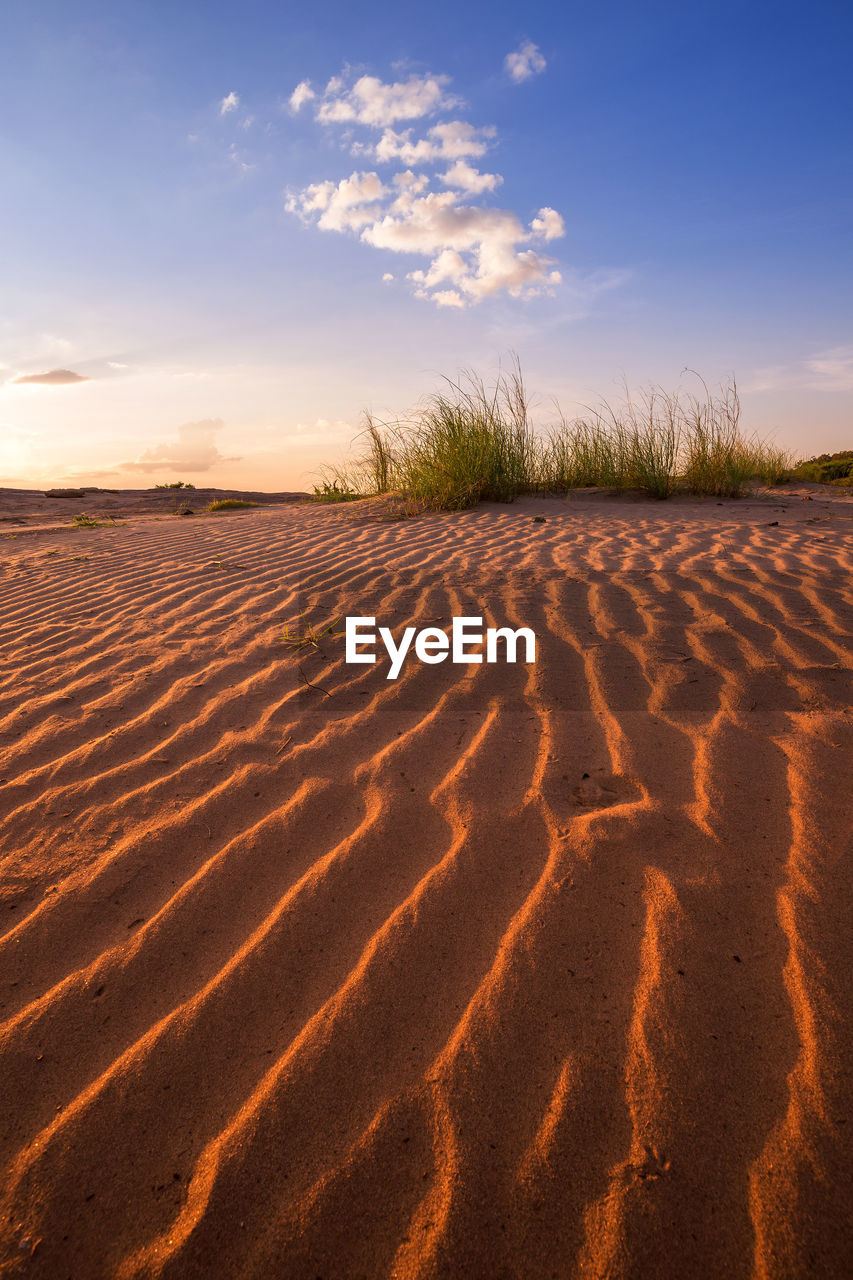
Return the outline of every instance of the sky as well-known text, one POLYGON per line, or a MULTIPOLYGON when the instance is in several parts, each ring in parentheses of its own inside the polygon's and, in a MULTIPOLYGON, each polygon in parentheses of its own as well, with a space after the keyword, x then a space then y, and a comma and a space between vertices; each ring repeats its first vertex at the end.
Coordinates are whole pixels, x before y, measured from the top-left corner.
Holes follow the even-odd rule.
POLYGON ((463 368, 491 376, 517 354, 541 425, 556 419, 555 398, 568 416, 628 385, 694 386, 692 369, 713 386, 736 376, 746 426, 805 456, 853 446, 853 151, 853 8, 844 3, 601 3, 367 5, 162 0, 14 0, 5 9, 0 78, 0 486, 31 487, 71 483, 132 489, 170 481, 266 491, 311 488, 321 464, 345 458, 367 411, 392 420, 463 368))

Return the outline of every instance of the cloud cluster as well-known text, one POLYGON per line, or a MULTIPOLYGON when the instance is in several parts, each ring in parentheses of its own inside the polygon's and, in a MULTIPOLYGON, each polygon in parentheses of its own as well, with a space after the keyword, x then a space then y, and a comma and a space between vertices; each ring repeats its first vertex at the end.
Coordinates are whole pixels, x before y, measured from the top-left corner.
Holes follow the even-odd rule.
POLYGON ((504 63, 506 69, 511 77, 516 83, 520 83, 545 70, 547 64, 545 59, 536 45, 528 41, 520 46, 519 50, 509 53, 506 57, 504 63))
MULTIPOLYGON (((439 192, 428 189, 428 178, 407 170, 385 185, 376 172, 356 172, 337 183, 330 181, 310 186, 288 200, 288 209, 325 230, 357 232, 364 243, 394 252, 429 256, 430 268, 407 273, 417 297, 430 299, 440 306, 462 307, 504 291, 515 297, 537 294, 561 281, 552 259, 525 245, 550 241, 564 234, 562 218, 554 209, 542 208, 527 229, 511 211, 461 204, 462 190, 439 192)), ((497 183, 497 175, 481 175, 466 165, 464 174, 454 176, 468 190, 486 190, 497 183)))
POLYGON ((408 166, 444 161, 478 158, 484 155, 496 134, 494 127, 476 128, 467 122, 456 120, 438 124, 428 129, 425 136, 414 141, 412 137, 412 128, 399 132, 386 128, 376 144, 357 142, 352 147, 352 153, 369 155, 380 163, 392 163, 396 161, 408 166))
POLYGON ((808 358, 797 360, 790 363, 755 368, 744 385, 744 390, 751 392, 770 392, 783 390, 802 389, 825 392, 848 392, 853 390, 853 344, 837 346, 817 352, 808 358))
POLYGON ((16 384, 28 384, 54 386, 74 384, 89 381, 88 377, 67 369, 55 369, 48 372, 17 377, 12 381, 16 384))
POLYGON ((385 83, 375 76, 363 75, 349 88, 341 77, 332 77, 321 96, 316 94, 309 81, 302 81, 291 94, 289 105, 296 113, 310 100, 316 101, 315 119, 324 124, 358 123, 374 127, 390 126, 398 121, 416 119, 456 105, 458 101, 445 92, 450 79, 445 76, 410 76, 406 81, 385 83))
MULTIPOLYGON (((314 183, 287 196, 286 209, 321 230, 355 234, 364 243, 383 250, 427 258, 427 266, 409 271, 406 276, 416 296, 441 307, 464 308, 501 293, 524 298, 551 291, 562 280, 554 259, 542 252, 543 245, 565 235, 560 213, 543 206, 527 225, 514 212, 475 202, 495 192, 504 181, 499 173, 481 171, 470 162, 481 159, 495 142, 495 128, 482 128, 460 119, 441 120, 421 131, 412 126, 400 130, 392 127, 400 121, 421 120, 460 105, 448 91, 447 76, 410 76, 407 80, 388 84, 364 74, 349 87, 341 77, 334 77, 320 95, 304 80, 292 92, 289 105, 294 113, 311 103, 315 120, 322 126, 365 126, 379 137, 347 138, 351 153, 393 170, 387 177, 376 169, 356 170, 346 177, 314 183)), ((526 45, 510 58, 524 59, 525 73, 511 71, 515 79, 523 79, 546 65, 534 45, 526 45)), ((385 271, 383 281, 394 278, 385 271)))
POLYGON ((180 471, 190 473, 207 471, 219 463, 236 461, 240 459, 224 457, 217 448, 215 438, 224 426, 223 420, 217 418, 185 423, 177 428, 177 440, 159 444, 144 451, 138 460, 118 464, 120 471, 150 473, 164 471, 180 471))

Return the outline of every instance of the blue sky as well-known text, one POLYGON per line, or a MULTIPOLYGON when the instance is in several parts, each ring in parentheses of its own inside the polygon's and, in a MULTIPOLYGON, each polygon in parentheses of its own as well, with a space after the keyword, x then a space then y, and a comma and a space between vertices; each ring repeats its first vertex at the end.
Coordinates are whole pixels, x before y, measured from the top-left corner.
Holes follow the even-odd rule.
POLYGON ((546 423, 553 395, 570 414, 627 379, 675 387, 687 365, 712 382, 737 374, 747 424, 804 453, 850 446, 853 379, 851 122, 853 15, 842 3, 533 5, 437 4, 411 12, 390 4, 56 3, 27 0, 7 13, 0 69, 4 197, 0 208, 0 485, 82 482, 141 487, 172 478, 239 487, 305 488, 319 462, 340 457, 358 428, 360 412, 399 413, 462 366, 488 372, 515 350, 546 423))

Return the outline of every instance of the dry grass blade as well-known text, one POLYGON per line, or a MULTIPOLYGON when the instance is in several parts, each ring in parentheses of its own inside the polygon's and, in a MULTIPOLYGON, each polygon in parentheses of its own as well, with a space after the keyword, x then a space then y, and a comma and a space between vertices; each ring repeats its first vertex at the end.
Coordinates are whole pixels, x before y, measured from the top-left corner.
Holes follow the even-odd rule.
POLYGON ((303 680, 307 686, 320 692, 326 697, 330 697, 331 693, 321 686, 309 680, 301 664, 300 664, 298 669, 303 680))

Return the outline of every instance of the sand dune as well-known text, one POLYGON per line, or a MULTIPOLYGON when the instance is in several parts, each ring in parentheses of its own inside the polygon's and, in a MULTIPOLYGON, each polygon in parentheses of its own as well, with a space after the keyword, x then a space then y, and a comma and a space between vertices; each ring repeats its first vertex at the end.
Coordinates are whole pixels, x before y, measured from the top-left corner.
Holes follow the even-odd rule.
POLYGON ((3 1102, 0 1261, 9 1275, 60 1278, 324 1277, 772 1278, 853 1275, 853 1017, 852 719, 853 499, 807 488, 736 503, 650 502, 578 496, 391 523, 300 503, 197 519, 156 518, 124 498, 125 526, 82 530, 22 529, 0 536, 0 858, 0 1096, 3 1102), (471 614, 538 633, 536 665, 405 665, 398 681, 386 680, 387 664, 347 666, 339 637, 295 651, 281 632, 369 613, 396 630, 471 614))

